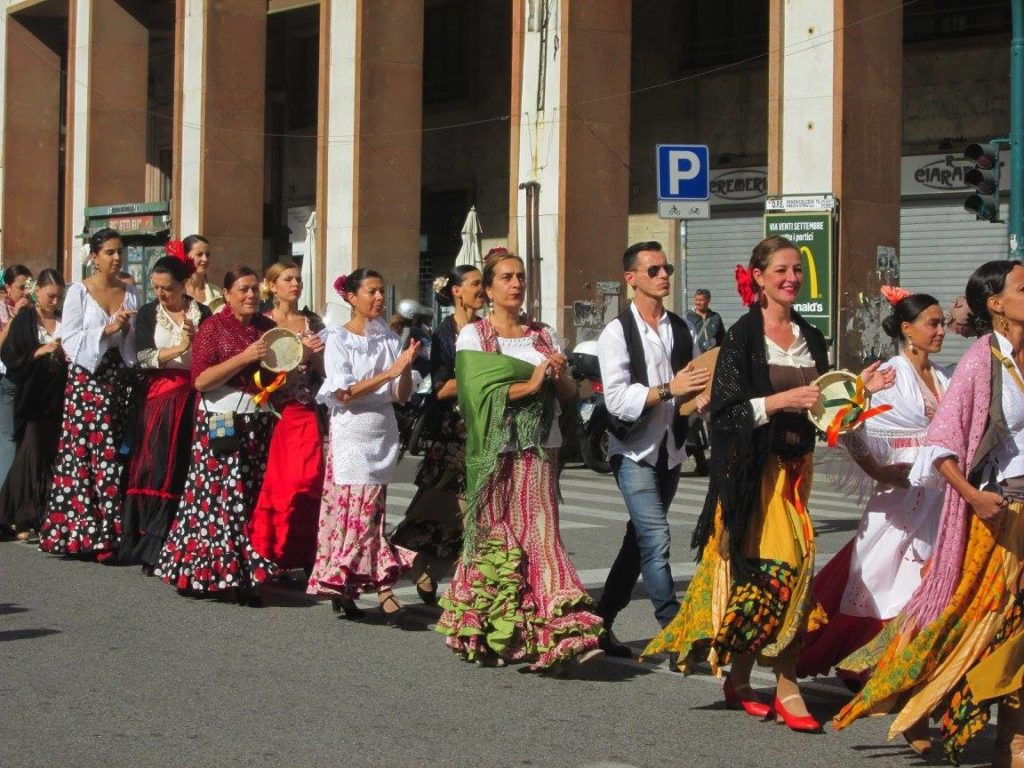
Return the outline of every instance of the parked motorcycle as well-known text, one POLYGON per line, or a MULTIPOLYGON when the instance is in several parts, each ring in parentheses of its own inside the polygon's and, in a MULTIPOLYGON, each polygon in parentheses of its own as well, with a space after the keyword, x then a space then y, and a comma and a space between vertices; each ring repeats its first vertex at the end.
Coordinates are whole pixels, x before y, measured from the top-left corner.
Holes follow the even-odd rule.
MULTIPOLYGON (((574 376, 579 383, 579 412, 583 428, 580 446, 580 453, 584 464, 593 471, 604 474, 611 473, 609 452, 608 413, 604 403, 603 388, 597 354, 597 341, 585 341, 577 345, 572 352, 571 359, 574 376)), ((706 454, 709 448, 709 443, 705 423, 699 415, 694 414, 690 417, 686 442, 686 452, 694 461, 694 474, 703 477, 710 473, 706 454)))
POLYGON ((398 302, 395 314, 389 323, 392 329, 400 335, 400 348, 404 349, 412 338, 419 341, 421 346, 412 367, 422 375, 421 384, 405 403, 394 405, 399 432, 399 461, 407 452, 415 456, 421 455, 424 449, 428 422, 436 411, 429 372, 430 324, 434 311, 411 299, 404 299, 398 302))
POLYGON ((580 452, 583 463, 590 469, 603 475, 611 472, 608 451, 609 447, 607 410, 604 406, 604 397, 597 351, 597 341, 585 341, 576 345, 571 354, 572 371, 579 387, 579 414, 583 427, 580 443, 580 452))
POLYGON ((406 452, 414 456, 418 456, 422 454, 426 446, 425 434, 427 422, 431 417, 433 397, 431 379, 428 373, 423 379, 420 385, 406 403, 400 404, 396 403, 394 407, 399 434, 399 461, 406 452))

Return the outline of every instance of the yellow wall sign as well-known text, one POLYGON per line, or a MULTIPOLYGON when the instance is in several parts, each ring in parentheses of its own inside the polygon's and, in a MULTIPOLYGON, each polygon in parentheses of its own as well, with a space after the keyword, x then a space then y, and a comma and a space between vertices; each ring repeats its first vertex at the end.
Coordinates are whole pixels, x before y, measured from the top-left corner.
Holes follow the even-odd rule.
POLYGON ((833 269, 834 262, 833 217, 830 211, 797 213, 768 213, 765 217, 765 236, 784 236, 796 245, 802 257, 804 282, 793 308, 828 338, 833 336, 832 320, 834 312, 833 269))

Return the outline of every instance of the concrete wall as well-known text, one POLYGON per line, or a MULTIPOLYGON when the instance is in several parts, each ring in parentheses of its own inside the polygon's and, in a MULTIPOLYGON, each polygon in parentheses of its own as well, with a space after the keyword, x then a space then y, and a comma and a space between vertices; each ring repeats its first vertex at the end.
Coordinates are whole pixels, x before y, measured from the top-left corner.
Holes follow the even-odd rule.
POLYGON ((1007 135, 1010 119, 1009 66, 1009 38, 1005 36, 967 37, 961 40, 912 44, 904 47, 903 70, 903 154, 923 154, 935 152, 943 139, 951 139, 953 151, 961 151, 966 143, 1007 135))

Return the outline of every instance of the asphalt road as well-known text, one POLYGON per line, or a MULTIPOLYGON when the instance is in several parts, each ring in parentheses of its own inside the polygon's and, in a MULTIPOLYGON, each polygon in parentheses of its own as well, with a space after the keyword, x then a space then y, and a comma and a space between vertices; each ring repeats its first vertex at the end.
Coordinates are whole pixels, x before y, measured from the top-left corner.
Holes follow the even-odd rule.
MULTIPOLYGON (((301 580, 267 587, 264 609, 241 608, 225 600, 183 598, 157 580, 143 577, 136 568, 109 567, 48 556, 21 542, 0 543, 0 765, 9 768, 28 766, 294 766, 612 768, 676 766, 770 767, 867 765, 877 767, 927 765, 899 741, 886 742, 887 717, 864 721, 843 732, 805 735, 722 708, 720 683, 705 672, 686 677, 668 671, 663 658, 647 663, 601 659, 563 680, 518 673, 515 668, 487 669, 460 662, 432 629, 437 611, 418 604, 410 584, 397 591, 414 609, 405 629, 347 621, 304 597, 301 580)), ((562 534, 586 585, 597 594, 621 540, 627 515, 612 478, 571 467, 563 476, 562 534)), ((860 510, 820 481, 810 500, 819 536, 819 566, 841 547, 856 528, 860 510)), ((707 482, 685 475, 670 515, 674 534, 673 571, 681 590, 694 570, 688 540, 707 482)), ((658 628, 641 584, 615 626, 618 637, 639 650, 658 628)), ((845 689, 821 678, 805 686, 812 712, 825 721, 845 702, 845 689)), ((389 520, 394 525, 412 496, 415 461, 405 460, 389 495, 389 520)), ((964 765, 987 764, 992 728, 965 755, 964 765)), ((766 670, 759 670, 754 683, 768 693, 773 680, 766 670)))

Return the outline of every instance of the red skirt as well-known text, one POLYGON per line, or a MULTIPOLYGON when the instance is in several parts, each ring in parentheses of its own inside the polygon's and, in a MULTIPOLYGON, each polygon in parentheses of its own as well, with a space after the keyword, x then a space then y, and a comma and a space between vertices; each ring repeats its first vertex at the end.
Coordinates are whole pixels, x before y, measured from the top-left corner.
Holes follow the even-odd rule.
MULTIPOLYGON (((831 669, 852 653, 867 644, 882 630, 886 622, 882 619, 871 617, 851 616, 840 612, 840 607, 847 582, 856 539, 852 539, 843 549, 839 551, 817 575, 812 584, 812 593, 815 600, 828 616, 828 623, 805 637, 797 663, 798 676, 828 675, 831 669)), ((837 669, 838 677, 859 677, 842 671, 837 669)))
POLYGON ((150 374, 146 399, 133 454, 127 471, 128 476, 119 559, 123 562, 139 562, 154 566, 174 520, 190 461, 192 432, 196 416, 189 370, 165 369, 150 374))
POLYGON ((267 468, 259 498, 249 523, 249 534, 254 551, 283 568, 310 567, 315 559, 320 506, 323 493, 324 467, 322 439, 314 407, 291 401, 281 409, 281 418, 274 431, 270 444, 267 468))

